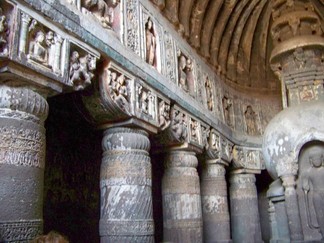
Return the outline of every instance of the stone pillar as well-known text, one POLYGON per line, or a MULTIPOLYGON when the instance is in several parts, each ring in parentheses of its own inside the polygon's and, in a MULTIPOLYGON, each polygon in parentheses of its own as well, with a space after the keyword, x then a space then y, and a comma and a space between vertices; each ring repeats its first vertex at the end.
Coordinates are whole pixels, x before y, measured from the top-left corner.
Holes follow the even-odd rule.
POLYGON ((231 214, 231 218, 232 238, 234 243, 245 243, 262 242, 260 222, 259 215, 258 205, 257 192, 255 184, 255 174, 240 174, 232 173, 230 180, 230 194, 231 214))
POLYGON ((303 233, 300 216, 299 209, 298 200, 296 191, 295 187, 296 185, 295 176, 291 175, 292 176, 285 176, 281 177, 285 191, 285 200, 286 210, 288 218, 288 222, 290 233, 290 237, 291 241, 296 241, 303 240, 304 238, 303 233))
POLYGON ((284 243, 285 242, 290 242, 290 235, 289 231, 287 215, 285 205, 285 193, 280 178, 271 183, 267 192, 267 196, 269 200, 269 212, 271 227, 271 238, 270 242, 273 243, 280 242, 284 243))
POLYGON ((100 182, 101 194, 101 198, 100 235, 102 243, 115 242, 154 242, 154 226, 152 212, 152 190, 151 167, 149 154, 150 142, 147 134, 144 130, 129 128, 110 128, 104 132, 104 136, 102 141, 103 151, 103 158, 101 166, 100 182))
POLYGON ((213 160, 206 160, 206 166, 202 173, 202 180, 201 185, 203 222, 204 242, 220 242, 224 243, 227 242, 231 242, 230 233, 230 223, 228 207, 227 194, 227 186, 225 176, 225 170, 224 165, 218 163, 213 160))
POLYGON ((198 161, 194 152, 182 151, 172 151, 167 154, 165 165, 165 172, 162 181, 163 212, 164 228, 164 241, 171 242, 202 242, 202 221, 201 204, 199 178, 196 168, 198 164, 198 161))
POLYGON ((21 53, 25 53, 26 51, 26 47, 28 31, 28 26, 31 20, 31 17, 25 13, 21 12, 21 25, 19 39, 19 52, 21 53))
POLYGON ((44 122, 48 113, 48 105, 45 99, 37 93, 27 88, 17 87, 12 87, 1 85, 0 88, 0 242, 14 242, 21 241, 26 242, 32 239, 37 235, 42 233, 43 223, 43 191, 46 143, 45 142, 45 133, 44 122))

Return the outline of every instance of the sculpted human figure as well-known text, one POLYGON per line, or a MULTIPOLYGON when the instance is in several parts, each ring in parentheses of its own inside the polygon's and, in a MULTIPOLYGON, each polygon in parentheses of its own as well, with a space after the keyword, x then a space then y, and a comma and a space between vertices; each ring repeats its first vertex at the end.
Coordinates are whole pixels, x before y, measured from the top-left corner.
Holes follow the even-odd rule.
POLYGON ((233 125, 231 119, 231 115, 232 103, 231 99, 230 99, 226 97, 224 97, 222 101, 224 116, 225 122, 226 122, 228 126, 232 127, 233 125))
POLYGON ((248 105, 244 114, 246 123, 247 134, 252 135, 256 135, 258 134, 258 130, 257 126, 256 121, 257 116, 250 105, 248 105))
POLYGON ((180 111, 176 110, 174 112, 174 117, 172 121, 172 125, 171 126, 173 134, 178 141, 184 141, 187 137, 187 127, 185 119, 186 117, 184 113, 183 115, 180 111))
POLYGON ((320 147, 315 145, 315 146, 308 149, 309 154, 308 158, 310 165, 306 171, 301 174, 302 186, 303 191, 304 191, 307 216, 307 222, 310 228, 319 228, 322 235, 322 241, 324 238, 324 187, 323 188, 324 182, 324 151, 323 147, 320 147), (310 213, 310 207, 313 206, 316 212, 316 217, 318 225, 314 222, 313 223, 310 213))
POLYGON ((3 13, 3 11, 0 7, 0 54, 7 54, 8 50, 7 42, 8 30, 8 25, 6 16, 3 13))
POLYGON ((119 1, 120 0, 82 0, 82 7, 86 8, 88 10, 95 15, 105 28, 112 28, 113 23, 114 19, 114 8, 118 5, 119 1))
POLYGON ((162 130, 166 129, 170 124, 171 123, 169 114, 170 110, 170 106, 167 104, 166 104, 164 100, 161 100, 159 103, 159 125, 161 129, 162 130))
POLYGON ((199 134, 198 133, 198 125, 199 125, 197 121, 193 121, 191 124, 191 135, 193 140, 197 141, 198 139, 199 134))
POLYGON ((116 91, 117 96, 115 97, 115 101, 120 108, 126 112, 129 112, 130 110, 129 104, 127 99, 128 95, 127 87, 125 82, 126 82, 125 77, 122 73, 117 79, 116 86, 116 91))
POLYGON ((43 31, 40 30, 36 32, 35 37, 33 41, 31 41, 29 49, 29 54, 28 56, 29 58, 41 63, 45 65, 48 65, 48 53, 47 49, 44 45, 45 35, 43 31))
POLYGON ((187 66, 187 60, 185 56, 181 54, 179 58, 179 68, 178 66, 179 72, 179 84, 180 88, 182 88, 185 92, 189 92, 187 81, 187 74, 186 70, 187 66))
POLYGON ((156 62, 156 56, 155 58, 156 52, 156 39, 153 27, 153 23, 149 17, 145 26, 146 42, 146 62, 151 65, 154 66, 155 66, 156 62))
POLYGON ((213 111, 213 95, 211 83, 208 77, 207 77, 205 81, 205 85, 207 100, 207 105, 209 110, 212 111, 213 111))
POLYGON ((55 42, 54 35, 53 31, 48 31, 46 34, 46 38, 45 42, 47 47, 48 53, 48 64, 49 66, 53 66, 54 62, 55 54, 55 42))

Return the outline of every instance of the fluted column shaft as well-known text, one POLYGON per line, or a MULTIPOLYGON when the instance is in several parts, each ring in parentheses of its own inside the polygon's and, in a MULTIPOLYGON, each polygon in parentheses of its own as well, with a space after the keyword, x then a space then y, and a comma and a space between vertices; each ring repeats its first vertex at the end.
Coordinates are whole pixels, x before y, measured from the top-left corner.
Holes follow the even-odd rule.
POLYGON ((0 242, 13 242, 22 241, 26 242, 32 239, 37 235, 42 233, 43 225, 43 188, 44 183, 45 149, 46 147, 44 121, 48 113, 48 105, 45 99, 37 93, 27 88, 20 88, 1 85, 0 90, 0 189, 0 242))
POLYGON ((101 242, 105 243, 112 242, 154 242, 154 226, 152 212, 152 186, 150 157, 148 152, 150 148, 150 143, 148 135, 145 131, 139 129, 123 128, 110 128, 104 132, 104 136, 102 142, 104 152, 101 167, 100 178, 101 200, 100 232, 101 242))
POLYGON ((255 174, 232 174, 230 180, 230 193, 231 215, 232 239, 234 243, 245 243, 262 242, 260 222, 258 206, 257 192, 255 184, 255 174))
POLYGON ((165 172, 162 181, 163 212, 164 228, 164 241, 173 242, 202 242, 202 221, 201 204, 199 178, 196 168, 198 161, 194 153, 185 151, 173 151, 168 153, 165 163, 165 172))
POLYGON ((227 186, 225 176, 225 170, 224 165, 218 164, 212 160, 207 160, 206 165, 202 173, 201 192, 202 204, 203 222, 204 242, 224 242, 231 242, 230 237, 230 223, 228 207, 227 194, 227 186))

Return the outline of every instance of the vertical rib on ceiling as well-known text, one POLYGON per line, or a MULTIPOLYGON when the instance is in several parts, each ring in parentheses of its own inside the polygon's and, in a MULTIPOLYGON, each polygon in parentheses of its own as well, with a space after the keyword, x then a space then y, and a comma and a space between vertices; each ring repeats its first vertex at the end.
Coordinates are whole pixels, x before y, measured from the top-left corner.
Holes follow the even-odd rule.
POLYGON ((201 35, 201 42, 200 51, 204 57, 209 58, 210 56, 209 49, 214 26, 215 26, 215 22, 217 18, 222 5, 224 0, 219 0, 217 1, 211 1, 207 9, 203 23, 201 35))
MULTIPOLYGON (((252 0, 241 15, 237 24, 232 38, 231 41, 229 49, 223 51, 228 51, 227 62, 226 68, 227 70, 227 78, 228 78, 233 81, 236 81, 237 55, 238 55, 239 47, 240 47, 244 32, 242 31, 247 29, 247 23, 250 17, 252 12, 256 7, 260 0, 252 0)), ((248 34, 253 36, 253 31, 248 34)), ((247 63, 250 60, 246 60, 247 63)))
POLYGON ((256 85, 256 82, 265 81, 266 79, 267 60, 268 56, 267 53, 267 49, 269 34, 270 23, 271 19, 272 7, 270 6, 272 1, 267 1, 266 5, 263 10, 259 19, 258 20, 257 27, 255 31, 255 38, 253 39, 252 48, 254 50, 260 50, 257 55, 253 54, 251 55, 250 68, 249 72, 251 77, 246 81, 248 81, 247 86, 252 86, 256 85), (251 81, 255 79, 255 82, 251 81))
POLYGON ((165 7, 163 11, 163 12, 165 15, 169 20, 169 21, 175 25, 178 25, 179 23, 178 13, 179 9, 179 1, 181 0, 165 0, 165 7))
POLYGON ((179 18, 180 22, 184 28, 184 36, 188 38, 190 34, 190 19, 191 15, 192 7, 194 3, 194 0, 182 0, 180 1, 180 5, 179 18))
POLYGON ((205 13, 206 8, 208 4, 209 0, 197 0, 195 5, 194 6, 191 17, 191 27, 190 40, 189 38, 190 43, 193 47, 198 48, 200 45, 200 37, 202 25, 205 13))
POLYGON ((251 62, 251 55, 255 55, 259 56, 259 53, 264 50, 256 49, 252 54, 253 41, 260 33, 256 32, 257 23, 258 23, 261 17, 261 13, 262 13, 265 7, 268 0, 262 0, 254 10, 250 17, 249 21, 245 30, 244 31, 238 54, 237 55, 237 82, 239 83, 240 81, 245 83, 245 85, 250 85, 249 78, 249 74, 251 62))
POLYGON ((213 31, 212 40, 211 38, 210 52, 211 58, 210 60, 213 65, 218 65, 218 56, 221 39, 223 35, 223 34, 231 13, 235 7, 237 3, 237 1, 225 1, 225 3, 222 8, 220 12, 220 16, 213 31))
POLYGON ((241 0, 237 5, 231 15, 230 20, 227 26, 226 25, 226 29, 225 33, 222 38, 220 48, 221 51, 219 52, 218 59, 219 64, 223 73, 226 73, 226 71, 227 55, 229 47, 237 22, 243 11, 245 7, 250 1, 251 0, 241 0))

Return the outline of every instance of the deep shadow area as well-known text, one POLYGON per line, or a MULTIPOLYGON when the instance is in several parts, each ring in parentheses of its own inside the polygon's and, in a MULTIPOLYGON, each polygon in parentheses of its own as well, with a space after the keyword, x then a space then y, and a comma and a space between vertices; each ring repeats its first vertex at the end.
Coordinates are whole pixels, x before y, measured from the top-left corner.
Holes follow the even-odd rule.
POLYGON ((48 99, 50 110, 48 118, 45 125, 47 137, 46 164, 45 172, 44 199, 44 233, 55 230, 63 234, 69 238, 70 242, 91 243, 99 242, 99 230, 100 192, 99 188, 100 166, 102 153, 101 144, 102 132, 94 128, 79 111, 81 106, 79 96, 75 94, 68 94, 48 99))

